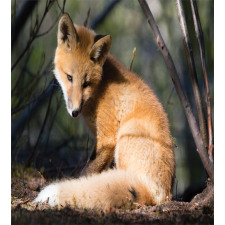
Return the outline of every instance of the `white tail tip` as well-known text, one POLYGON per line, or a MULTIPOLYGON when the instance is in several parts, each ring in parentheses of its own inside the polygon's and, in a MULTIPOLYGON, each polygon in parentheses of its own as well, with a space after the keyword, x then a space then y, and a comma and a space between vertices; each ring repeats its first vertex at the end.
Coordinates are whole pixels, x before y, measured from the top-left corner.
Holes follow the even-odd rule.
POLYGON ((34 199, 33 203, 43 202, 47 202, 51 207, 59 205, 59 186, 56 184, 52 184, 47 186, 38 194, 37 198, 34 199))

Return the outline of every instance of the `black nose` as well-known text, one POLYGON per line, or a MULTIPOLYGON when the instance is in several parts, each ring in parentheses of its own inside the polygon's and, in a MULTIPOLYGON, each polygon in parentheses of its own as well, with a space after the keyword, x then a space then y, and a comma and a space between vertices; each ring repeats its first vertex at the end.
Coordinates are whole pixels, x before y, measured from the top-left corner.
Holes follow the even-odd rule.
POLYGON ((72 110, 72 115, 73 117, 77 117, 79 113, 79 111, 75 110, 73 112, 72 110))

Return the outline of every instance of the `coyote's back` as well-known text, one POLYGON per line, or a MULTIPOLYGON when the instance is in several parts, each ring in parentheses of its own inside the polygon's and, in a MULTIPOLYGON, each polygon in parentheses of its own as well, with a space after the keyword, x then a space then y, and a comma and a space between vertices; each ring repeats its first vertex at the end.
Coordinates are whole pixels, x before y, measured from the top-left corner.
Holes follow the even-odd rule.
POLYGON ((68 15, 64 14, 59 22, 58 33, 58 44, 55 57, 55 75, 62 88, 68 112, 73 117, 77 117, 81 112, 96 139, 96 143, 89 161, 83 170, 81 178, 54 183, 44 188, 34 202, 42 202, 49 198, 49 205, 67 204, 85 208, 123 207, 135 203, 150 205, 159 204, 171 200, 172 185, 175 172, 175 164, 172 140, 167 117, 159 101, 150 88, 135 74, 129 71, 109 53, 111 45, 111 36, 96 35, 93 31, 81 26, 74 25, 68 15), (107 169, 114 160, 115 169, 107 169))

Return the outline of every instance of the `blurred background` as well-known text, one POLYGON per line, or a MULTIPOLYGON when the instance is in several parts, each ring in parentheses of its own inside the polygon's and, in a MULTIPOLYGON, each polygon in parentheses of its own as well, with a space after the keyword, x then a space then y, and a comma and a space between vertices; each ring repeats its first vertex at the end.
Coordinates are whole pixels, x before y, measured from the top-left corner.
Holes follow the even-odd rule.
MULTIPOLYGON (((133 50, 136 46, 136 55, 133 62, 132 71, 138 74, 150 85, 162 103, 168 115, 172 134, 176 145, 175 151, 176 159, 176 175, 173 194, 175 199, 188 200, 191 194, 200 191, 205 185, 206 175, 197 151, 183 110, 171 80, 168 69, 158 48, 151 30, 138 2, 134 0, 82 0, 34 0, 30 1, 24 0, 11 0, 11 16, 12 20, 11 33, 12 48, 11 61, 12 76, 11 81, 11 118, 12 122, 11 133, 12 148, 11 153, 12 167, 19 164, 39 170, 47 177, 76 176, 90 153, 94 142, 93 138, 81 117, 77 119, 71 118, 67 112, 61 90, 55 80, 52 72, 54 55, 57 43, 57 24, 63 10, 69 13, 75 24, 83 24, 90 8, 90 13, 87 26, 93 28, 98 34, 110 34, 112 38, 111 54, 115 55, 128 69, 131 62, 133 50)), ((176 66, 184 89, 192 105, 195 116, 196 109, 182 37, 176 9, 175 0, 147 0, 176 66)), ((197 0, 205 41, 207 69, 211 95, 212 115, 213 119, 214 90, 214 0, 197 0)), ((190 5, 190 1, 186 0, 183 3, 193 50, 201 92, 204 93, 203 76, 197 42, 195 35, 190 5)))

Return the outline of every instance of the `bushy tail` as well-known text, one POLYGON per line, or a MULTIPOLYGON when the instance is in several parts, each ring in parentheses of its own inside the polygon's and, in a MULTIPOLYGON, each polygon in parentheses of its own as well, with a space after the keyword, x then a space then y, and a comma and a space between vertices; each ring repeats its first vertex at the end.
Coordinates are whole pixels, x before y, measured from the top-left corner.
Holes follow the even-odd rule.
POLYGON ((96 174, 88 177, 84 177, 77 179, 67 180, 52 184, 44 188, 33 202, 45 202, 48 198, 48 202, 51 206, 68 204, 72 206, 76 206, 82 208, 86 208, 105 209, 109 207, 129 207, 136 203, 148 205, 152 205, 156 204, 149 190, 149 189, 143 180, 126 171, 120 170, 109 170, 100 174, 96 174))

